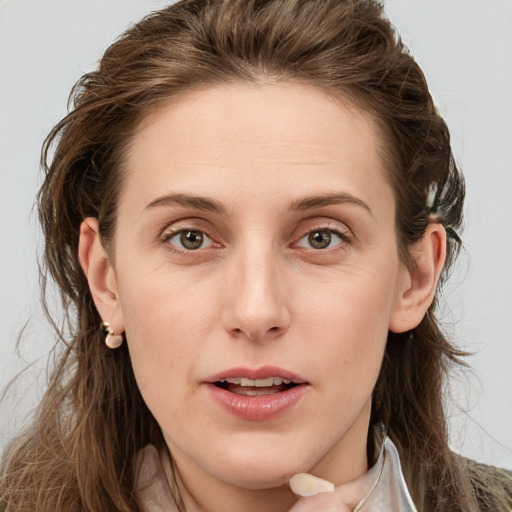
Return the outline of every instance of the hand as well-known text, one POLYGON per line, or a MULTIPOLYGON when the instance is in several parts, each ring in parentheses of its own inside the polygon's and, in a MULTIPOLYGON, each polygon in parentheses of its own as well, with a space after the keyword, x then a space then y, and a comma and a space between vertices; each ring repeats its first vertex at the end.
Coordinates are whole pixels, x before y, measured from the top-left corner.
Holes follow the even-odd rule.
POLYGON ((347 505, 340 494, 335 489, 334 484, 328 481, 309 474, 302 473, 294 476, 290 481, 290 487, 295 494, 302 496, 289 512, 352 512, 352 507, 347 505))
POLYGON ((317 495, 300 498, 288 512, 352 512, 352 508, 345 503, 336 491, 332 491, 328 492, 323 492, 317 495))

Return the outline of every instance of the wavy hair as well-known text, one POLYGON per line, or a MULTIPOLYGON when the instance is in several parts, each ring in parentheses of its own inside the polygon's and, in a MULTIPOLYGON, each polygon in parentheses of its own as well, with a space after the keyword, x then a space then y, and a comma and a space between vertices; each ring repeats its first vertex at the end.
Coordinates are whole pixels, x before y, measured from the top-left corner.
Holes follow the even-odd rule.
MULTIPOLYGON (((44 144, 41 161, 46 176, 38 196, 39 213, 45 240, 43 286, 49 277, 57 283, 68 319, 67 332, 58 331, 59 356, 32 425, 5 451, 0 487, 0 509, 5 512, 143 511, 136 494, 137 453, 148 443, 163 446, 161 430, 142 399, 135 381, 126 344, 112 352, 103 343, 99 317, 77 257, 79 227, 84 217, 98 217, 104 244, 108 247, 115 231, 117 197, 123 181, 123 156, 140 122, 166 102, 192 89, 237 82, 251 83, 286 82, 308 84, 348 101, 372 116, 380 127, 385 149, 385 162, 396 198, 396 230, 401 259, 410 266, 409 248, 420 239, 430 221, 443 222, 451 234, 445 277, 457 253, 460 241, 455 233, 461 226, 465 184, 453 159, 447 126, 436 110, 423 74, 375 0, 184 0, 152 14, 128 30, 105 52, 97 70, 83 76, 72 89, 69 114, 52 130, 44 144)), ((412 336, 390 333, 373 400, 372 423, 383 422, 399 451, 405 476, 418 509, 423 512, 510 511, 511 504, 506 493, 506 476, 495 469, 484 470, 450 452, 443 403, 444 382, 449 369, 462 363, 463 354, 445 338, 435 318, 435 301, 412 336)))

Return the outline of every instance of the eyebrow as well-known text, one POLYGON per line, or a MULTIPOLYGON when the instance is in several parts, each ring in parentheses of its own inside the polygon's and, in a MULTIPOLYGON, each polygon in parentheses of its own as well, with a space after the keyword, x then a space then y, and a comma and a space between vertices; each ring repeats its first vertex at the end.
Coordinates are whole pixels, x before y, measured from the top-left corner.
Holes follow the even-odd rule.
MULTIPOLYGON (((145 210, 163 206, 173 206, 177 205, 214 213, 221 215, 226 213, 225 207, 218 201, 207 197, 199 196, 194 196, 180 193, 162 196, 149 203, 144 209, 145 210)), ((352 204, 364 208, 373 216, 371 209, 365 202, 358 198, 347 193, 327 193, 302 198, 294 201, 290 204, 289 211, 304 211, 316 208, 340 204, 352 204)))
POLYGON ((290 207, 290 210, 297 210, 301 211, 339 204, 352 204, 364 208, 373 216, 371 209, 364 201, 347 193, 328 193, 307 197, 293 201, 290 207))
POLYGON ((182 206, 219 214, 225 214, 226 211, 223 205, 218 201, 205 197, 193 196, 185 194, 170 194, 158 198, 149 203, 144 209, 145 210, 163 206, 176 206, 174 205, 182 206))

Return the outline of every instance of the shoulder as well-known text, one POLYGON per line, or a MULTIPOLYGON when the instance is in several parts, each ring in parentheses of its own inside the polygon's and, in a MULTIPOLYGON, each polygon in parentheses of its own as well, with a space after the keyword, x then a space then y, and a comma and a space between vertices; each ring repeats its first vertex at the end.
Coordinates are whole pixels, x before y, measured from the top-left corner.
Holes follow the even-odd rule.
POLYGON ((483 464, 472 460, 466 459, 466 464, 475 495, 480 506, 481 512, 508 512, 512 511, 512 471, 483 464))

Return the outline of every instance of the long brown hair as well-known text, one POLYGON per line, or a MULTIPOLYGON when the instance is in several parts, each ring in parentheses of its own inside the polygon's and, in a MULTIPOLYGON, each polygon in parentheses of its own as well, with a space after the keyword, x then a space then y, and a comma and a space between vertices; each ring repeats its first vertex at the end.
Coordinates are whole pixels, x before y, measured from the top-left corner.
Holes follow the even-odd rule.
MULTIPOLYGON (((435 108, 423 74, 398 37, 377 2, 369 0, 185 0, 151 15, 129 30, 105 52, 98 70, 84 75, 72 89, 72 110, 49 134, 43 148, 42 162, 46 177, 38 197, 40 218, 46 242, 44 257, 46 272, 58 285, 68 320, 68 332, 59 332, 61 353, 32 425, 5 451, 0 489, 0 510, 69 512, 86 510, 136 512, 142 509, 135 492, 137 454, 148 442, 162 447, 162 434, 138 391, 126 346, 111 352, 103 343, 99 317, 77 258, 79 225, 85 217, 98 217, 103 241, 108 248, 115 229, 117 195, 122 185, 124 153, 140 121, 164 103, 190 89, 238 81, 254 83, 282 81, 312 84, 332 95, 341 96, 374 117, 381 129, 387 169, 394 189, 397 207, 396 230, 401 257, 409 265, 408 248, 420 239, 432 217, 446 225, 451 235, 445 276, 458 250, 457 230, 461 227, 464 184, 451 153, 449 131, 435 108)), ((413 334, 389 334, 386 352, 374 395, 372 423, 383 422, 398 448, 411 493, 420 511, 511 510, 505 491, 505 477, 497 471, 480 471, 449 451, 443 403, 444 380, 450 367, 460 364, 462 355, 443 335, 435 319, 435 302, 413 334)))

